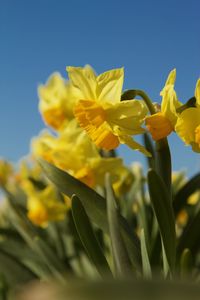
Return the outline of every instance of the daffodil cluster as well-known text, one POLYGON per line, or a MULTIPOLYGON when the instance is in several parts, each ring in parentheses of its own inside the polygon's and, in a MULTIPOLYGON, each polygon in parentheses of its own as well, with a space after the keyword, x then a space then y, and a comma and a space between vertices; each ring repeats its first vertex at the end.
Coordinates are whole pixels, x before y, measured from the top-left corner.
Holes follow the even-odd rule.
MULTIPOLYGON (((114 156, 110 157, 109 151, 116 149, 121 144, 126 144, 134 150, 138 150, 148 156, 150 155, 148 151, 134 140, 132 136, 144 133, 145 129, 142 126, 148 111, 145 103, 141 100, 127 100, 121 101, 122 90, 124 78, 124 72, 123 68, 111 70, 97 76, 94 71, 90 66, 86 65, 85 67, 67 67, 68 76, 68 80, 63 79, 59 73, 55 73, 50 77, 45 85, 40 85, 38 91, 40 101, 38 106, 45 124, 53 129, 54 133, 46 129, 42 131, 40 135, 32 140, 31 147, 32 155, 37 158, 40 157, 67 172, 90 187, 95 189, 104 186, 105 173, 110 173, 113 186, 117 195, 125 192, 130 188, 133 178, 130 170, 124 166, 121 158, 114 156)), ((35 223, 40 222, 40 219, 45 218, 45 214, 39 206, 39 203, 45 203, 41 200, 35 200, 37 210, 34 205, 35 194, 31 196, 31 188, 29 190, 28 215, 31 220, 35 219, 35 223)), ((47 194, 44 192, 36 199, 40 199, 47 194)))
POLYGON ((55 135, 46 130, 41 133, 39 137, 35 138, 32 143, 32 151, 35 156, 39 156, 51 163, 64 170, 91 187, 102 186, 104 183, 104 177, 107 172, 111 173, 113 183, 123 176, 121 174, 129 173, 128 169, 124 167, 121 159, 114 157, 103 157, 101 151, 109 151, 115 149, 121 144, 126 144, 134 150, 138 150, 149 156, 150 154, 144 147, 136 142, 132 136, 144 133, 145 129, 142 126, 148 110, 143 100, 127 100, 121 101, 122 90, 124 78, 124 72, 123 68, 111 70, 97 76, 92 68, 88 64, 84 67, 67 67, 69 80, 65 80, 57 73, 52 75, 45 85, 39 86, 39 97, 40 99, 39 108, 45 123, 55 130, 55 135))

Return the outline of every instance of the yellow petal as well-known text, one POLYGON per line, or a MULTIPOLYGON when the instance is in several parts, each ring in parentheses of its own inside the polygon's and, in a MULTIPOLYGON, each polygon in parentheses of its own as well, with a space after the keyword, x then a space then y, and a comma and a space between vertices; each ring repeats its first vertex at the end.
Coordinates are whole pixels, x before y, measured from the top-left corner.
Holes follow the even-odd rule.
POLYGON ((96 98, 96 89, 97 87, 96 76, 94 72, 90 66, 85 66, 84 68, 80 67, 74 67, 70 66, 66 68, 68 73, 69 78, 72 84, 75 88, 79 90, 81 99, 95 100, 96 98))
POLYGON ((196 99, 198 107, 199 105, 200 107, 200 80, 199 78, 196 84, 195 93, 195 95, 196 99))
POLYGON ((52 150, 54 146, 55 142, 55 138, 46 130, 45 131, 41 131, 43 132, 37 137, 32 139, 31 142, 31 151, 34 157, 41 157, 51 163, 53 162, 52 157, 52 150))
POLYGON ((165 84, 165 87, 169 85, 174 85, 175 84, 176 76, 176 69, 173 69, 169 74, 165 84))
POLYGON ((42 203, 35 198, 31 197, 30 197, 28 201, 28 211, 27 215, 29 219, 30 219, 32 223, 38 226, 42 226, 43 227, 47 226, 48 222, 48 214, 46 209, 42 203))
POLYGON ((135 134, 139 134, 144 132, 144 130, 141 126, 147 113, 147 109, 145 104, 142 102, 144 101, 136 100, 127 101, 123 101, 114 105, 110 106, 109 108, 105 110, 106 112, 106 119, 112 128, 116 125, 120 127, 122 132, 131 135, 135 134))
POLYGON ((178 100, 176 93, 174 89, 174 86, 176 78, 176 69, 175 69, 171 71, 168 77, 164 87, 160 94, 162 97, 161 108, 161 112, 168 118, 174 128, 177 118, 177 116, 176 109, 182 105, 178 100))
POLYGON ((191 107, 183 111, 179 116, 176 124, 175 129, 176 132, 183 141, 187 144, 195 143, 195 132, 196 128, 200 125, 200 109, 198 108, 191 107))
POLYGON ((40 104, 40 108, 45 109, 51 105, 55 105, 55 99, 60 99, 65 98, 66 88, 66 82, 59 73, 53 73, 48 79, 45 85, 40 85, 38 89, 38 94, 41 101, 40 104))
POLYGON ((114 69, 101 74, 97 77, 97 84, 98 82, 97 89, 97 96, 99 101, 107 101, 113 104, 119 102, 121 98, 123 82, 124 80, 124 71, 123 67, 118 69, 114 69))
POLYGON ((149 157, 151 157, 151 153, 148 151, 141 145, 134 140, 130 136, 126 135, 119 135, 119 139, 122 144, 124 144, 128 145, 131 149, 140 151, 140 152, 149 157))

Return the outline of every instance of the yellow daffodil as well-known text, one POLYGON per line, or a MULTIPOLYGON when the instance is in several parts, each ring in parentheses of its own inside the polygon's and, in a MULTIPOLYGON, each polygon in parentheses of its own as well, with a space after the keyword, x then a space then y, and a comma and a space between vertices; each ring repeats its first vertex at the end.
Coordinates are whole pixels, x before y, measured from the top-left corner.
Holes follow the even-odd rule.
POLYGON ((58 197, 55 190, 53 186, 49 185, 44 189, 40 190, 33 189, 31 190, 26 190, 27 192, 27 207, 28 211, 27 215, 28 217, 35 225, 45 227, 47 226, 49 221, 55 221, 64 220, 67 209, 67 206, 63 203, 58 200, 58 197))
POLYGON ((85 131, 78 127, 74 119, 69 124, 62 133, 57 137, 50 135, 50 133, 45 132, 33 140, 32 145, 32 151, 35 156, 39 156, 67 172, 87 185, 94 188, 99 185, 104 186, 104 177, 107 172, 111 173, 111 178, 113 182, 117 181, 121 171, 125 168, 123 165, 122 159, 118 158, 102 158, 96 147, 92 142, 85 131))
POLYGON ((160 111, 150 116, 146 117, 145 121, 146 125, 154 140, 157 141, 161 139, 166 137, 174 130, 177 119, 177 113, 176 109, 181 106, 181 104, 178 100, 174 87, 176 78, 176 71, 175 69, 170 72, 164 87, 160 94, 162 96, 161 109, 160 111))
POLYGON ((193 107, 189 107, 183 110, 178 116, 177 122, 175 128, 176 132, 179 136, 185 143, 187 145, 191 145, 194 152, 200 152, 200 78, 197 82, 195 92, 196 103, 193 107))
POLYGON ((63 79, 59 73, 54 73, 48 80, 45 85, 40 85, 38 91, 39 96, 40 100, 39 105, 39 109, 46 124, 56 130, 61 130, 68 122, 70 120, 74 118, 73 112, 73 108, 77 98, 78 98, 78 91, 74 89, 72 85, 67 81, 63 79))
POLYGON ((124 72, 123 68, 111 70, 97 76, 89 65, 83 68, 79 67, 67 67, 67 69, 70 81, 74 88, 80 95, 78 103, 75 105, 74 112, 76 118, 82 128, 86 130, 91 139, 96 145, 98 147, 107 150, 116 149, 120 143, 126 144, 133 149, 138 150, 149 156, 148 151, 143 147, 132 139, 131 135, 141 134, 145 131, 141 126, 147 113, 147 108, 143 101, 137 100, 125 101, 121 101, 122 88, 124 77, 124 72))

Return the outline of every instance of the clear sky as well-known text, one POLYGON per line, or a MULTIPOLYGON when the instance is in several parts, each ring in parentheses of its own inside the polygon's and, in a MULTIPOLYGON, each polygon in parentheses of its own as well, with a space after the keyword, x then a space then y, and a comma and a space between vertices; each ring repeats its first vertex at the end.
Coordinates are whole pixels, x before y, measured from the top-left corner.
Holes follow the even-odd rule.
MULTIPOLYGON (((44 126, 38 111, 37 85, 44 82, 53 71, 58 71, 66 77, 65 69, 67 65, 82 66, 88 63, 99 73, 115 67, 125 66, 125 78, 124 89, 131 88, 137 88, 144 89, 154 101, 160 101, 159 93, 170 70, 177 67, 177 79, 176 90, 181 101, 185 102, 193 95, 196 81, 200 76, 200 0, 170 0, 166 1, 148 0, 135 1, 131 0, 99 0, 0 0, 0 117, 0 155, 14 161, 28 153, 30 139, 38 134, 44 126)), ((174 169, 187 168, 191 175, 200 170, 200 162, 199 155, 194 153, 179 140, 176 136, 172 135, 169 140, 173 158, 174 169)), ((122 147, 119 152, 126 158, 126 162, 137 160, 144 162, 142 155, 122 147)))

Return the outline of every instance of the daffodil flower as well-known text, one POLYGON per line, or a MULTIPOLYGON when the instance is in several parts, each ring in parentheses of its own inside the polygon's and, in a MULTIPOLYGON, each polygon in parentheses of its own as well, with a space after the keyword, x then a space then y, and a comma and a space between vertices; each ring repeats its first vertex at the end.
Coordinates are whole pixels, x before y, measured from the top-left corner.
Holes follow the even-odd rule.
POLYGON ((66 204, 59 201, 55 190, 53 186, 49 185, 47 187, 42 190, 37 190, 33 188, 26 191, 27 193, 27 207, 28 211, 27 215, 28 217, 35 225, 45 227, 47 226, 49 221, 59 221, 64 219, 66 214, 67 208, 66 204))
POLYGON ((68 122, 74 118, 73 112, 73 108, 75 104, 76 100, 80 96, 76 94, 78 91, 73 89, 69 82, 63 79, 59 73, 55 73, 50 76, 45 85, 40 85, 38 89, 39 98, 40 100, 39 105, 39 109, 46 124, 51 127, 55 130, 61 130, 68 122))
POLYGON ((70 81, 74 88, 79 92, 80 96, 79 100, 74 109, 74 114, 79 124, 88 134, 97 147, 107 150, 111 150, 117 148, 120 143, 126 144, 133 149, 140 151, 146 155, 150 155, 148 151, 130 137, 133 135, 144 133, 144 130, 141 126, 147 113, 147 108, 143 101, 138 100, 126 101, 121 101, 122 88, 124 77, 124 72, 123 68, 111 70, 97 76, 89 65, 83 68, 79 67, 67 67, 67 69, 70 81))
POLYGON ((196 86, 195 93, 196 102, 195 107, 190 107, 183 110, 178 116, 177 122, 175 128, 176 132, 180 138, 184 141, 186 145, 191 145, 194 152, 200 152, 200 78, 197 82, 196 86))
POLYGON ((160 94, 162 96, 161 109, 160 111, 150 116, 146 117, 145 121, 147 128, 151 134, 153 139, 157 141, 168 136, 173 130, 174 132, 176 122, 178 117, 177 108, 181 106, 182 105, 178 100, 174 87, 176 78, 176 71, 175 69, 170 72, 164 87, 160 94))
POLYGON ((36 157, 39 156, 67 172, 87 185, 93 188, 104 185, 104 178, 106 173, 109 172, 113 183, 119 179, 120 173, 126 169, 121 158, 102 158, 95 145, 84 130, 78 126, 76 120, 72 120, 61 134, 57 138, 46 131, 32 141, 32 152, 36 157))

